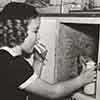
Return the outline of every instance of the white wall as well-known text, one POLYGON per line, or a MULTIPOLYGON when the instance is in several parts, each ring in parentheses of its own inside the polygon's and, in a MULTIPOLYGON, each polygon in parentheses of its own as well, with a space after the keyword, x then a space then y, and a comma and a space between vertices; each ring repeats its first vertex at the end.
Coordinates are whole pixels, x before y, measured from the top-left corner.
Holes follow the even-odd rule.
POLYGON ((41 78, 44 80, 49 82, 52 83, 54 82, 54 74, 55 60, 55 39, 56 25, 56 20, 49 17, 47 17, 49 18, 45 17, 41 19, 40 32, 39 30, 40 36, 40 41, 45 44, 48 50, 48 52, 47 57, 48 61, 46 61, 46 65, 44 67, 44 69, 43 69, 41 78))

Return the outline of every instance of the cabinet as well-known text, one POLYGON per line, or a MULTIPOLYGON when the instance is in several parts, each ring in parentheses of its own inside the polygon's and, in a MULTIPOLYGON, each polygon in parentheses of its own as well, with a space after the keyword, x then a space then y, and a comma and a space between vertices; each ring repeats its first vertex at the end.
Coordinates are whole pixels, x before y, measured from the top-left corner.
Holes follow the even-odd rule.
MULTIPOLYGON (((78 71, 77 64, 77 56, 81 53, 85 55, 86 54, 91 55, 96 62, 99 63, 100 61, 100 51, 99 47, 100 43, 99 36, 99 29, 100 18, 95 18, 81 17, 41 17, 41 23, 39 33, 40 31, 40 38, 43 43, 46 44, 48 51, 47 58, 48 60, 45 65, 41 75, 41 78, 46 81, 51 83, 52 84, 56 82, 61 81, 72 78, 76 76, 77 76, 78 71)), ((79 92, 77 92, 72 96, 80 100, 99 100, 100 98, 99 93, 100 95, 100 73, 98 70, 97 74, 96 91, 96 95, 93 97, 82 94, 79 92)), ((67 98, 65 99, 67 100, 67 98)))

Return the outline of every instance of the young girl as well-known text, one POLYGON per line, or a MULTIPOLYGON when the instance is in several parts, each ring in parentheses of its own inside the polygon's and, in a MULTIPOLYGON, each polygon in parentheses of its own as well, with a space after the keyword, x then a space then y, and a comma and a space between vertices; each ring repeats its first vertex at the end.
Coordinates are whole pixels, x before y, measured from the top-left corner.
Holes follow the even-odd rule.
MULTIPOLYGON (((34 47, 37 43, 38 39, 38 31, 40 24, 40 17, 38 13, 34 7, 24 3, 17 3, 13 2, 6 5, 0 14, 0 48, 1 46, 0 53, 0 99, 3 100, 25 100, 28 92, 34 93, 48 98, 54 98, 52 99, 58 98, 64 96, 66 96, 70 94, 81 87, 93 81, 96 76, 96 72, 94 71, 95 67, 92 68, 88 70, 84 71, 78 76, 75 78, 74 79, 58 83, 52 85, 52 84, 47 83, 44 81, 40 79, 39 75, 36 74, 33 69, 31 65, 25 59, 26 57, 30 57, 31 54, 33 54, 34 48, 34 47)), ((40 67, 40 72, 41 70, 45 59, 43 59, 37 52, 34 52, 34 67, 40 67)), ((45 58, 46 54, 45 54, 44 58, 45 58)))

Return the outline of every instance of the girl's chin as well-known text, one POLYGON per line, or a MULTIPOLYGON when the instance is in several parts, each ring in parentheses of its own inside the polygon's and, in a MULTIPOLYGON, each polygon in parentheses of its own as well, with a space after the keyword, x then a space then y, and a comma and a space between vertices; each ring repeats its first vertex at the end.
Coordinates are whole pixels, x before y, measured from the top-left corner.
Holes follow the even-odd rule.
POLYGON ((33 53, 33 49, 25 51, 27 54, 32 54, 33 53))

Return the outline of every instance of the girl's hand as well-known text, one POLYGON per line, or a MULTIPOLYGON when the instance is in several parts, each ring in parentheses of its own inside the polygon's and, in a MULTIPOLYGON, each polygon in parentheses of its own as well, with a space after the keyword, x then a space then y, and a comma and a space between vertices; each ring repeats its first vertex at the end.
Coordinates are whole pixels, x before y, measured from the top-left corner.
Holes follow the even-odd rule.
POLYGON ((42 60, 46 60, 46 56, 48 51, 45 46, 45 45, 38 43, 38 44, 34 46, 34 50, 36 58, 36 59, 41 58, 42 60))
POLYGON ((88 69, 84 69, 81 73, 79 77, 79 79, 82 83, 84 85, 90 83, 94 81, 96 81, 96 70, 95 72, 96 66, 93 67, 88 69))
POLYGON ((36 61, 43 62, 44 60, 36 51, 34 55, 34 60, 36 61))

